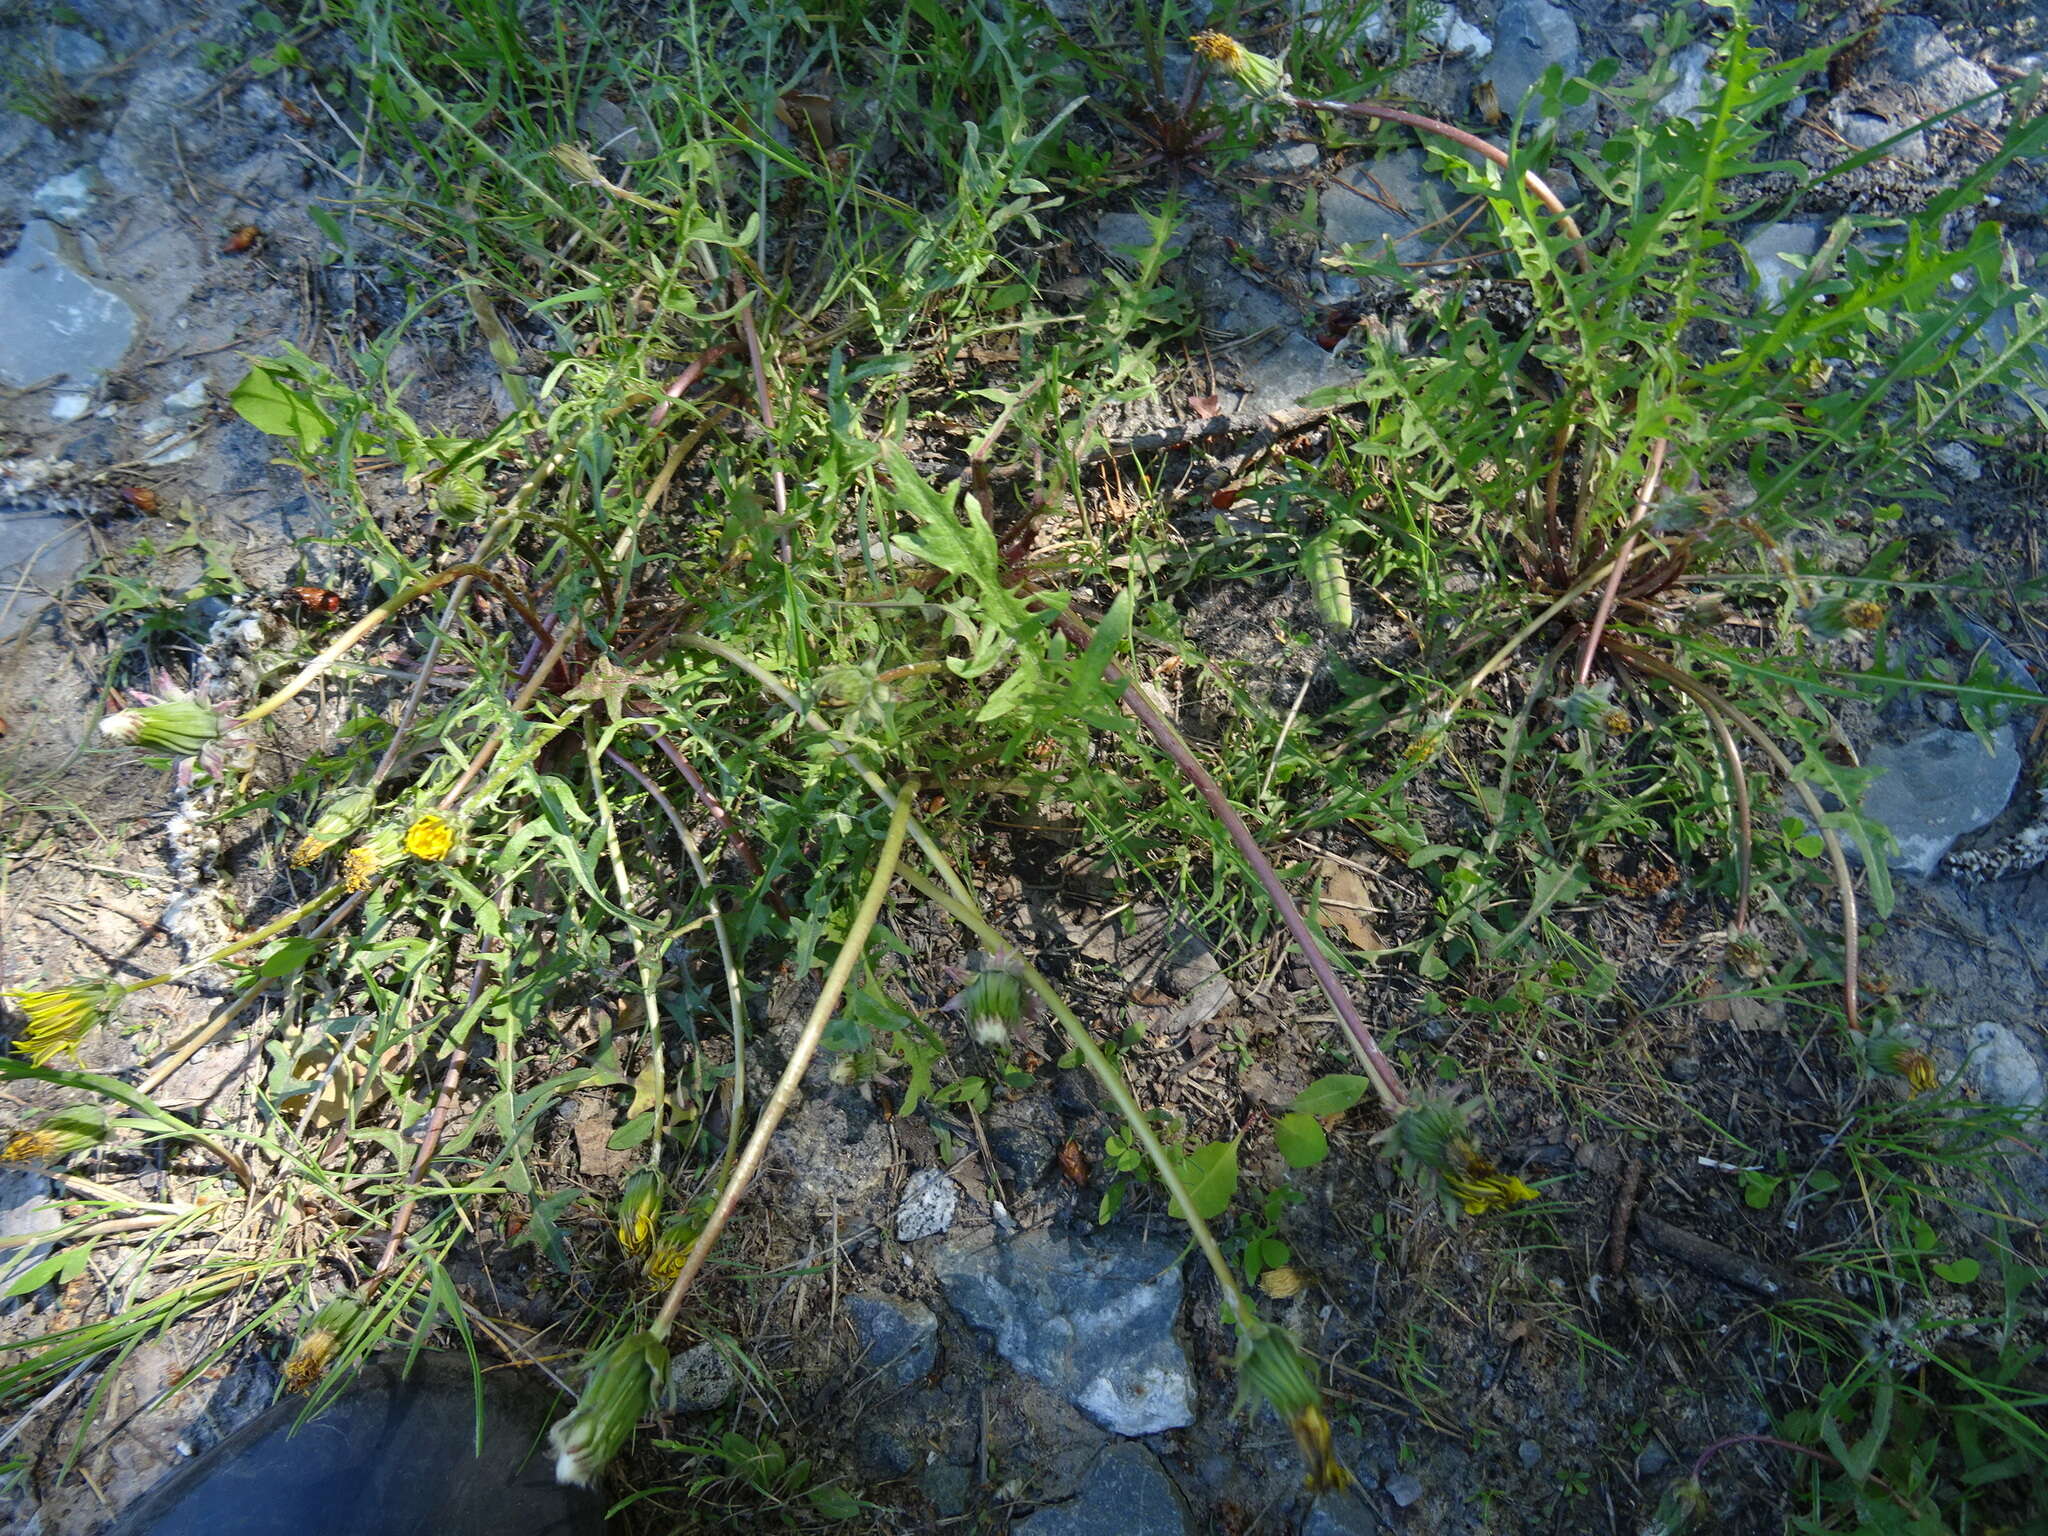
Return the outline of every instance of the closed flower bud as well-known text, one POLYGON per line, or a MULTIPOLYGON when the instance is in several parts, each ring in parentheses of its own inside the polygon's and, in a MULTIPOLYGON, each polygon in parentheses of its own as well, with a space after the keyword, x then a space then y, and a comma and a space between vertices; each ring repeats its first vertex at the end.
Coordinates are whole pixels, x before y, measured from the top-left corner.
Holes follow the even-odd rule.
POLYGON ((666 1289, 681 1272, 703 1230, 708 1212, 701 1199, 662 1224, 653 1240, 643 1265, 644 1272, 650 1283, 658 1289, 666 1289))
POLYGON ((95 1105, 80 1105, 55 1110, 44 1116, 31 1127, 11 1134, 0 1151, 0 1164, 38 1163, 52 1164, 72 1154, 103 1143, 109 1132, 107 1112, 95 1105))
POLYGON ((1623 733, 1629 728, 1629 718, 1626 712, 1618 708, 1613 701, 1615 683, 1610 679, 1587 686, 1575 688, 1562 702, 1562 712, 1567 722, 1575 728, 1602 735, 1614 733, 1614 717, 1619 716, 1623 733))
POLYGON ((127 709, 101 719, 98 731, 114 741, 134 744, 179 756, 193 756, 224 734, 219 716, 211 707, 195 698, 177 697, 127 709))
POLYGON ((1871 1035, 1865 1042, 1864 1054, 1872 1069, 1880 1074, 1903 1079, 1913 1095, 1932 1091, 1939 1085, 1934 1063, 1926 1051, 1909 1039, 1893 1032, 1871 1035))
POLYGON ((549 1440, 556 1454, 556 1482, 591 1487, 649 1410, 668 1365, 668 1350, 648 1332, 640 1332, 621 1338, 593 1353, 586 1385, 573 1412, 553 1426, 549 1440))
POLYGON ((977 976, 967 989, 962 1005, 972 1034, 977 1043, 991 1048, 1008 1042, 1010 1032, 1021 1019, 1024 1005, 1024 987, 1018 978, 1003 971, 986 971, 977 976))
POLYGON ((1307 1468, 1305 1484, 1313 1492, 1338 1491, 1349 1485, 1351 1478, 1334 1453, 1331 1431, 1310 1363, 1287 1331, 1260 1322, 1246 1340, 1238 1358, 1242 1402, 1247 1394, 1257 1393, 1288 1426, 1302 1452, 1307 1468))
POLYGON ((1886 617, 1885 605, 1867 598, 1838 597, 1824 600, 1809 607, 1802 616, 1807 628, 1822 639, 1859 641, 1882 626, 1886 617))
POLYGON ((630 1256, 637 1257, 647 1253, 653 1242, 662 1204, 662 1182, 658 1173, 651 1169, 643 1169, 632 1176, 624 1186, 617 1207, 617 1237, 622 1250, 630 1256))

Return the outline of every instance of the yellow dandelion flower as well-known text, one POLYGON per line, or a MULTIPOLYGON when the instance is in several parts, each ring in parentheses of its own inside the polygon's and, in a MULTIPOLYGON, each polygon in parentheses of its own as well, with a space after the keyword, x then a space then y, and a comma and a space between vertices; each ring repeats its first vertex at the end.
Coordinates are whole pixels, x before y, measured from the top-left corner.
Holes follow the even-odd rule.
POLYGON ((110 1014, 123 989, 112 982, 76 982, 53 989, 15 989, 2 993, 27 1019, 16 1041, 16 1050, 38 1068, 58 1055, 74 1051, 110 1014))
POLYGON ((667 1289, 681 1272, 703 1230, 705 1214, 694 1206, 663 1225, 644 1261, 643 1271, 650 1284, 658 1289, 667 1289))
POLYGON ((1844 621, 1851 628, 1863 631, 1873 631, 1882 625, 1886 617, 1886 609, 1882 604, 1868 599, 1856 599, 1844 604, 1842 615, 1844 621))
POLYGON ((1269 1297, 1276 1299, 1288 1299, 1300 1293, 1304 1288, 1306 1282, 1301 1272, 1289 1266, 1282 1266, 1265 1270, 1259 1276, 1259 1288, 1269 1297))
POLYGON ((651 1169, 643 1169, 633 1175, 624 1186, 618 1203, 616 1233, 621 1248, 630 1256, 639 1256, 647 1253, 653 1243, 656 1223, 660 1216, 661 1192, 660 1176, 651 1169))
POLYGON ((1933 1092, 1939 1084, 1933 1060, 1924 1052, 1917 1050, 1909 1050, 1901 1054, 1902 1075, 1914 1094, 1933 1092))
POLYGON ((428 862, 438 861, 446 857, 453 847, 456 839, 455 830, 439 814, 427 813, 412 823, 405 835, 405 848, 415 857, 428 862))
POLYGON ((1230 69, 1246 52, 1242 44, 1226 34, 1214 31, 1206 31, 1195 34, 1190 40, 1193 51, 1204 60, 1230 69))
POLYGON ((1608 711, 1602 718, 1601 724, 1607 735, 1621 735, 1629 733, 1633 728, 1633 719, 1627 711, 1618 708, 1608 711))

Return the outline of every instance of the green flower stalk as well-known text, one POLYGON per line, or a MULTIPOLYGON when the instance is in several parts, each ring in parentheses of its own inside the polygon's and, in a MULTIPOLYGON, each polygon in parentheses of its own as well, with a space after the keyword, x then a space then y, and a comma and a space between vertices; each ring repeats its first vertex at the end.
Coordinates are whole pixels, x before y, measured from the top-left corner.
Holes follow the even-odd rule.
POLYGON ((1450 1093, 1420 1097, 1399 1113, 1391 1126, 1377 1137, 1404 1175, 1436 1193, 1447 1218, 1454 1220, 1460 1212, 1475 1217, 1538 1198, 1537 1191, 1519 1179, 1502 1172, 1479 1151, 1468 1126, 1478 1101, 1460 1105, 1450 1093))
POLYGON ((621 1249, 629 1256, 638 1257, 647 1253, 653 1241, 662 1203, 662 1184, 659 1174, 651 1169, 642 1169, 627 1180, 618 1202, 616 1232, 621 1249))
POLYGON ((77 981, 52 989, 15 989, 0 993, 25 1016, 26 1022, 16 1041, 16 1051, 39 1068, 63 1052, 74 1052, 95 1029, 109 1018, 126 989, 115 982, 101 981, 77 981))
POLYGON ((109 1121, 105 1110, 95 1105, 81 1105, 58 1109, 45 1115, 30 1128, 14 1132, 0 1149, 0 1164, 53 1164, 74 1153, 101 1144, 109 1135, 109 1121))
POLYGON ((549 1440, 556 1454, 556 1482, 589 1488, 618 1453, 650 1408, 668 1366, 668 1352, 652 1333, 643 1331, 623 1337, 593 1353, 585 1387, 573 1412, 553 1426, 549 1440))
POLYGON ((1934 1091, 1938 1084, 1936 1068, 1927 1052, 1909 1039, 1894 1033, 1869 1035, 1864 1046, 1865 1058, 1871 1068, 1879 1074, 1903 1079, 1912 1095, 1934 1091))
POLYGON ((137 745, 185 757, 196 756, 224 734, 219 714, 199 699, 188 696, 175 696, 120 711, 101 719, 98 728, 101 734, 115 741, 137 745))
POLYGON ((342 1292, 323 1304, 307 1322, 283 1371, 284 1384, 289 1392, 304 1394, 325 1377, 335 1357, 362 1322, 364 1315, 363 1303, 352 1293, 342 1292))

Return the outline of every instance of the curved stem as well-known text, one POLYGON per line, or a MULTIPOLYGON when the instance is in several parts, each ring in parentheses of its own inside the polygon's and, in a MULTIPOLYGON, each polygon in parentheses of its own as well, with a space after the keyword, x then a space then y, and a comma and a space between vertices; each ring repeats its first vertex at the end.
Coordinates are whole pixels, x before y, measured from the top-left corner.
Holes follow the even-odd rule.
POLYGON ((1752 718, 1677 667, 1638 648, 1609 641, 1611 651, 1626 664, 1668 683, 1693 699, 1704 711, 1721 711, 1763 750, 1801 799, 1829 855, 1834 880, 1843 909, 1843 988, 1845 1020, 1851 1031, 1860 1031, 1859 1004, 1860 922, 1854 884, 1839 835, 1824 822, 1825 811, 1810 786, 1799 776, 1786 754, 1752 718))
MULTIPOLYGON (((1371 118, 1397 123, 1443 138, 1479 154, 1504 171, 1513 169, 1510 155, 1481 137, 1437 119, 1374 101, 1345 102, 1329 99, 1307 98, 1282 91, 1277 99, 1297 110, 1371 118)), ((1592 269, 1582 232, 1552 188, 1533 169, 1522 172, 1526 187, 1556 217, 1574 242, 1573 251, 1582 273, 1592 269)))
POLYGON ((1647 468, 1638 489, 1629 526, 1612 561, 1606 584, 1592 619, 1586 630, 1575 676, 1576 685, 1582 689, 1588 685, 1593 662, 1625 576, 1638 532, 1646 525, 1668 449, 1668 440, 1661 437, 1653 442, 1647 468))
POLYGON ((657 1340, 666 1340, 688 1292, 765 1157, 768 1143, 784 1116, 800 1096, 801 1082, 865 947, 897 869, 915 795, 914 781, 895 799, 890 824, 870 883, 788 1062, 710 1216, 667 1295, 650 1331, 657 1340))
MULTIPOLYGON (((1344 1026, 1354 1050, 1380 1099, 1390 1111, 1398 1111, 1408 1100, 1393 1063, 1387 1059, 1294 900, 1242 818, 1218 784, 1139 683, 1111 662, 1104 669, 1105 680, 1122 685, 1122 703, 1154 738, 1221 821, 1238 852, 1246 860, 1344 1026)), ((1055 622, 1068 639, 1085 651, 1094 639, 1088 627, 1064 612, 1055 622)))

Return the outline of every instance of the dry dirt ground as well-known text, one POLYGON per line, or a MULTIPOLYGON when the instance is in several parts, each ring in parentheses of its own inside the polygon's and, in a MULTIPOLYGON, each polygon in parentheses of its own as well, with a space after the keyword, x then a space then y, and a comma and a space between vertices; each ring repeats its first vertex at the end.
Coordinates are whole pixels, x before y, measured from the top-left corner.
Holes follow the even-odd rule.
MULTIPOLYGON (((1331 1371, 1340 1453, 1361 1479, 1358 1493, 1311 1505, 1279 1424, 1231 1417, 1230 1343, 1200 1267, 1188 1265, 1178 1333, 1192 1363, 1195 1422, 1146 1441, 1205 1531, 1616 1532, 1635 1529, 1676 1467, 1721 1436, 1756 1432, 1812 1385, 1763 1301, 1769 1286, 1824 1270, 1835 1219, 1750 1208, 1741 1172, 1820 1167, 1863 1083, 1775 1005, 1702 999, 1729 981, 1700 940, 1717 916, 1681 891, 1613 893, 1561 919, 1620 975, 1607 1003, 1506 1032, 1481 1008, 1427 1013, 1420 987, 1391 977, 1367 996, 1368 1012, 1422 1062, 1489 1085, 1501 1164, 1545 1188, 1529 1218, 1456 1233, 1393 1186, 1363 1124, 1337 1130, 1331 1159, 1303 1174, 1247 1142, 1246 1183, 1299 1195, 1275 1220, 1306 1283, 1279 1313, 1331 1371), (1612 1247, 1618 1207, 1654 1218, 1612 1247)), ((92 749, 89 730, 167 593, 180 634, 200 633, 228 604, 335 570, 317 500, 225 406, 245 359, 283 340, 327 358, 371 303, 373 276, 331 261, 305 206, 345 196, 335 123, 245 70, 201 66, 208 43, 248 52, 244 8, 134 0, 89 8, 54 39, 46 16, 5 17, 0 52, 48 60, 65 93, 47 122, 17 110, 0 119, 0 248, 16 241, 76 172, 67 257, 126 300, 136 337, 75 420, 52 419, 62 390, 31 382, 0 394, 9 557, 31 574, 0 598, 0 778, 7 860, 0 890, 0 980, 159 971, 183 957, 175 903, 220 899, 168 853, 166 781, 92 749)), ((1111 1435, 1059 1395, 1011 1370, 948 1304, 932 1250, 896 1240, 894 1220, 913 1174, 945 1165, 960 1189, 953 1241, 1021 1230, 1085 1234, 1101 1197, 1106 1119, 1082 1074, 1065 1072, 1051 1090, 966 1113, 891 1118, 885 1098, 816 1082, 741 1253, 761 1278, 721 1294, 725 1322, 761 1368, 733 1413, 750 1432, 799 1436, 877 1507, 873 1529, 990 1529, 1084 1489, 1111 1435), (935 1363, 909 1383, 862 1363, 847 1300, 864 1292, 930 1306, 938 1330, 935 1363)), ((1335 1062, 1318 998, 1277 945, 1219 954, 1167 912, 1109 912, 1058 827, 1017 827, 986 875, 997 918, 1030 935, 1050 972, 1108 1033, 1137 1026, 1126 1062, 1140 1095, 1206 1139, 1259 1123, 1335 1062)), ((120 1367, 69 1479, 55 1476, 89 1380, 49 1407, 9 1454, 30 1456, 7 1509, 13 1529, 82 1535, 273 1396, 275 1359, 256 1349, 211 1361, 223 1320, 210 1316, 138 1348, 120 1367)), ((1945 1068, 1959 1068, 1980 1023, 2018 1030, 2039 1054, 2048 875, 2000 884, 1910 883, 1871 960, 1878 984, 1919 997, 1945 1068)), ((1248 606, 1240 588, 1219 599, 1211 633, 1283 706, 1320 661, 1257 635, 1313 633, 1307 594, 1278 582, 1248 606)), ((1327 872, 1354 869, 1373 890, 1372 925, 1397 944, 1428 916, 1430 889, 1376 844, 1331 838, 1273 850, 1327 872)), ((462 1284, 519 1322, 586 1302, 483 1233, 462 1284)), ((119 1074, 203 1019, 219 997, 197 987, 152 991, 90 1064, 119 1074)), ((2014 462, 1990 459, 1952 531, 1989 548, 2042 520, 2043 499, 2014 462)), ((231 1115, 261 1028, 208 1049, 165 1088, 165 1100, 231 1115)), ((1744 1455, 1721 1491, 1719 1530, 1776 1530, 1784 1468, 1744 1455)), ((50 1330, 122 1277, 94 1268, 65 1288, 0 1305, 0 1347, 50 1330)), ((451 413, 489 408, 473 357, 425 355, 421 391, 451 413)), ((560 1134, 563 1177, 607 1189, 606 1107, 560 1134)), ((9 1233, 53 1225, 58 1188, 36 1173, 0 1174, 9 1233)), ((932 933, 902 965, 906 989, 940 1001, 958 947, 932 933)), ((801 989, 783 985, 764 1009, 770 1040, 801 1016, 801 989)), ((1120 1226, 1173 1244, 1161 1210, 1140 1200, 1120 1226)), ((2038 617, 2013 648, 2042 677, 2048 639, 2038 617)), ((675 1459, 642 1443, 636 1471, 671 1477, 675 1459)), ((2021 20, 2000 16, 2008 52, 2039 44, 2021 20)), ((673 1438, 702 1439, 714 1420, 682 1415, 673 1438)), ((128 1169, 140 1189, 190 1169, 128 1169)), ((253 846, 224 854, 245 871, 268 856, 253 846)), ((1620 10, 1588 6, 1587 32, 1620 10)), ((2041 1170, 2013 1172, 2038 1200, 2041 1170)))

